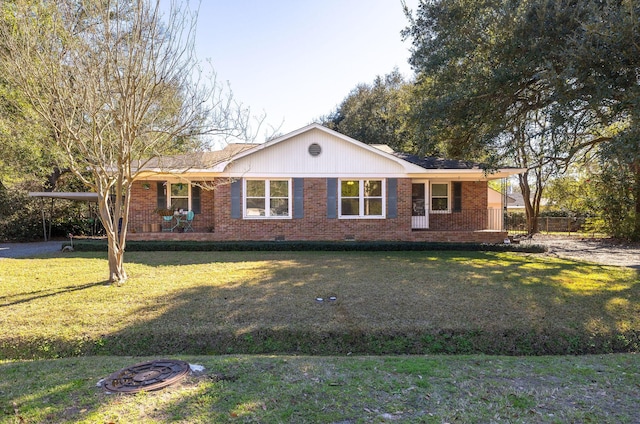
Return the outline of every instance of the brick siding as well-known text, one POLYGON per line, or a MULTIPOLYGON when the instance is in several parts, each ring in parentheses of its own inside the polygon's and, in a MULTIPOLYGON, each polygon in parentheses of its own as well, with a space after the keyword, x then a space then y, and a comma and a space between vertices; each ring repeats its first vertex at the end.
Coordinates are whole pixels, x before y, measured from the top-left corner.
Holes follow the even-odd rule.
MULTIPOLYGON (((139 233, 146 233, 150 231, 148 227, 155 224, 156 228, 161 228, 163 222, 162 217, 156 213, 157 207, 158 186, 157 181, 137 181, 132 184, 130 212, 129 221, 129 232, 134 234, 139 233)), ((193 222, 193 227, 195 232, 205 232, 213 230, 215 216, 214 211, 214 193, 215 189, 206 189, 214 186, 213 182, 202 182, 198 184, 206 188, 201 190, 201 213, 196 215, 193 222)))
MULTIPOLYGON (((487 218, 482 218, 478 221, 486 223, 472 226, 467 222, 457 223, 454 231, 438 231, 439 221, 455 219, 455 214, 430 214, 430 230, 412 231, 411 224, 412 201, 411 196, 411 178, 398 179, 397 192, 397 217, 384 219, 327 219, 327 181, 323 178, 305 178, 304 183, 304 219, 242 219, 232 218, 230 202, 231 194, 230 184, 226 181, 205 184, 214 188, 201 190, 201 203, 202 213, 196 215, 193 224, 194 232, 186 233, 148 232, 150 223, 160 224, 162 220, 154 211, 157 205, 156 182, 135 182, 132 188, 132 202, 130 212, 130 240, 186 240, 219 241, 252 240, 260 241, 285 240, 346 240, 369 241, 382 240, 397 241, 454 242, 478 242, 497 243, 503 241, 507 234, 501 231, 485 231, 487 218)), ((487 182, 462 182, 462 209, 487 210, 487 182)))

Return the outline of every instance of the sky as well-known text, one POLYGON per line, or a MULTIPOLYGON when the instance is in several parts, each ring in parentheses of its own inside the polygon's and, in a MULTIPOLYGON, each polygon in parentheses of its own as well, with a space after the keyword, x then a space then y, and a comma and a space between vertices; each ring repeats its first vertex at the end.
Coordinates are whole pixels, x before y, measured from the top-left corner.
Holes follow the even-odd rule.
MULTIPOLYGON (((263 131, 278 127, 278 134, 285 134, 300 128, 335 110, 345 97, 360 83, 371 84, 377 75, 384 76, 396 68, 408 78, 413 74, 408 63, 410 42, 402 40, 400 32, 408 23, 399 0, 201 0, 196 38, 196 50, 200 60, 210 60, 219 80, 230 84, 234 98, 250 108, 255 115, 267 114, 263 131)), ((408 7, 415 10, 419 0, 407 0, 408 7)))

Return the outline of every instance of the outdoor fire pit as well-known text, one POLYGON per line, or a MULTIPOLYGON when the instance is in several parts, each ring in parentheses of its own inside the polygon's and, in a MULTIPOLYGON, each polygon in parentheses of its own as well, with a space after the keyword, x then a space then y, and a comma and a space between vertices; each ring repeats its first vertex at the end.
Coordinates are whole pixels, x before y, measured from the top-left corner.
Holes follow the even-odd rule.
POLYGON ((112 374, 104 380, 103 386, 108 392, 135 393, 141 391, 151 391, 163 388, 183 379, 188 375, 190 368, 189 363, 179 360, 161 359, 137 364, 116 372, 112 374))

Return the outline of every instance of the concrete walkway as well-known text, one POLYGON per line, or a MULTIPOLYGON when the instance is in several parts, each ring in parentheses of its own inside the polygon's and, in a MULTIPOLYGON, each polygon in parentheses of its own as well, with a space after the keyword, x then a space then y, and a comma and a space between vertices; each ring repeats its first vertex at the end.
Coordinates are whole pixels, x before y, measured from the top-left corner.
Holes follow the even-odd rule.
POLYGON ((44 254, 48 254, 61 251, 63 241, 49 241, 47 242, 17 243, 0 243, 0 260, 6 258, 18 258, 38 256, 44 254))

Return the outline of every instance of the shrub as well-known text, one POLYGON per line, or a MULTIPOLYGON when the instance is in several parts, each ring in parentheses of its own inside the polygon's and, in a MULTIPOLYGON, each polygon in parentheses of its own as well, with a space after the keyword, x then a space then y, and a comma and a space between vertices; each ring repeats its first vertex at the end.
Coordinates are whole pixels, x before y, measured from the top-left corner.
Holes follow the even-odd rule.
MULTIPOLYGON (((506 252, 542 253, 546 251, 545 246, 533 245, 507 244, 463 243, 434 243, 412 242, 321 242, 299 241, 253 241, 219 242, 171 241, 128 241, 127 246, 127 251, 483 251, 506 252)), ((74 244, 75 251, 107 251, 107 243, 103 240, 76 240, 74 244)))

